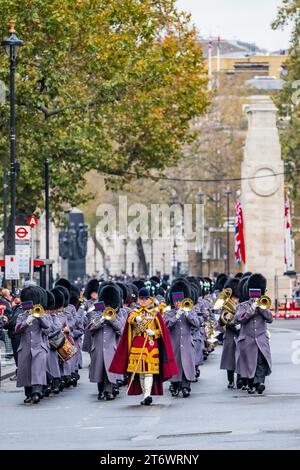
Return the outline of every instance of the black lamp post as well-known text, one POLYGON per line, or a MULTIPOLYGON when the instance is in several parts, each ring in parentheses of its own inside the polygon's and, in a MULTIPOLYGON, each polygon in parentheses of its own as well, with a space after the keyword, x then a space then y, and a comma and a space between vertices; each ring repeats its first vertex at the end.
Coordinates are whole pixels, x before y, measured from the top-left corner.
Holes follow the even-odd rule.
POLYGON ((226 265, 226 269, 228 276, 230 273, 230 233, 229 229, 230 211, 230 196, 232 193, 232 192, 228 187, 225 191, 225 193, 227 200, 227 242, 226 265))
POLYGON ((50 259, 50 222, 49 201, 49 162, 48 158, 46 158, 44 163, 45 177, 45 216, 46 242, 46 259, 50 259))
POLYGON ((9 240, 7 240, 7 247, 9 251, 7 254, 15 255, 15 226, 16 204, 16 172, 15 149, 16 142, 15 133, 15 75, 16 59, 19 48, 23 45, 23 41, 18 38, 15 33, 15 21, 11 20, 9 23, 9 37, 1 42, 1 44, 5 49, 10 61, 10 194, 11 204, 9 240))
MULTIPOLYGON (((204 222, 204 196, 205 196, 204 192, 203 192, 199 190, 197 194, 198 199, 199 197, 199 202, 201 206, 201 228, 203 234, 204 226, 203 228, 204 222)), ((201 278, 203 275, 203 240, 201 236, 201 245, 199 251, 200 273, 201 278)))

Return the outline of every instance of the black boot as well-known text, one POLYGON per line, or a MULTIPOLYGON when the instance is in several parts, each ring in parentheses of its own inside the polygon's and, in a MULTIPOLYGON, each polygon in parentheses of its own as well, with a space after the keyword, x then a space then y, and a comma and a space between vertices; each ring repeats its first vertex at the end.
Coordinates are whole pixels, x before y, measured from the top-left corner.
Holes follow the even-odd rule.
POLYGON ((256 390, 257 388, 257 393, 261 395, 264 391, 265 389, 265 385, 262 383, 258 384, 257 383, 257 387, 256 390))
POLYGON ((141 405, 148 406, 150 406, 152 402, 152 398, 153 397, 150 396, 146 397, 142 402, 141 400, 141 405))
POLYGON ((188 388, 184 387, 182 390, 182 394, 183 398, 186 398, 190 396, 190 392, 188 388))
POLYGON ((36 393, 34 393, 31 397, 31 399, 32 403, 36 404, 39 403, 40 399, 40 394, 36 393))

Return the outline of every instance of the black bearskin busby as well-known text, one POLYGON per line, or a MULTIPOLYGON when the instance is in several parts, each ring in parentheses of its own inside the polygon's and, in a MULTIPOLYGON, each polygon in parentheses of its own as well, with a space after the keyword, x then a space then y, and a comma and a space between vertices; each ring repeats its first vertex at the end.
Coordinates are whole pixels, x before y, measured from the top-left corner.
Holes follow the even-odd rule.
POLYGON ((217 276, 216 281, 214 288, 215 291, 222 291, 226 282, 227 282, 228 278, 228 276, 224 273, 222 273, 217 276))
POLYGON ((94 292, 98 293, 99 285, 99 281, 96 279, 92 279, 86 284, 84 296, 88 301, 89 299, 90 301, 92 292, 94 292))
POLYGON ((33 301, 31 302, 35 305, 41 304, 42 301, 41 292, 37 287, 38 286, 29 286, 22 289, 20 296, 22 302, 29 301, 33 301))
POLYGON ((51 292, 54 296, 55 300, 55 309, 61 309, 64 305, 65 301, 65 297, 61 290, 57 287, 53 289, 52 288, 51 292))
POLYGON ((267 283, 267 281, 265 277, 261 274, 252 274, 249 278, 247 282, 248 295, 249 293, 249 289, 259 289, 261 290, 261 294, 264 295, 266 291, 267 283))
POLYGON ((64 287, 70 292, 72 286, 70 282, 69 280, 68 282, 68 280, 64 278, 60 278, 55 284, 55 287, 62 286, 64 287))
POLYGON ((55 287, 60 290, 64 296, 64 307, 67 307, 69 305, 70 301, 70 294, 67 288, 64 287, 60 285, 59 285, 55 287))
POLYGON ((240 282, 238 278, 230 278, 232 279, 228 279, 224 286, 224 289, 229 288, 232 290, 232 296, 238 298, 240 294, 239 287, 240 282))
POLYGON ((50 311, 55 309, 55 298, 52 292, 48 290, 46 290, 47 299, 47 303, 46 310, 48 310, 50 311))
POLYGON ((107 285, 102 288, 100 292, 99 299, 99 301, 103 301, 104 302, 106 307, 111 307, 115 309, 119 308, 121 305, 122 300, 121 297, 120 288, 115 284, 111 283, 111 285, 107 285))

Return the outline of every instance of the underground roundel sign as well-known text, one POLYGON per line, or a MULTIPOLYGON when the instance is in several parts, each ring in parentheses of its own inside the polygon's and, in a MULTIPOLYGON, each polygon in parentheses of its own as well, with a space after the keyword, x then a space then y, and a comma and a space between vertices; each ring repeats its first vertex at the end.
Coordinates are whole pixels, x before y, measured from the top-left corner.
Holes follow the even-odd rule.
POLYGON ((28 225, 32 228, 35 228, 38 222, 38 219, 33 215, 32 215, 26 220, 28 221, 28 225))

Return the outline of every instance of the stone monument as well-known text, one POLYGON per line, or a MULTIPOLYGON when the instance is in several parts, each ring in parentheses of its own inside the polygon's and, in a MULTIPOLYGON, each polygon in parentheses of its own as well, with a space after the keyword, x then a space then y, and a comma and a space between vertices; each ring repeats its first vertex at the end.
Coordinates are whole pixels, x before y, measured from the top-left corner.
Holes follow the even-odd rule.
MULTIPOLYGON (((269 97, 260 95, 249 97, 249 103, 243 107, 248 119, 248 130, 244 152, 244 159, 242 165, 242 179, 241 189, 242 189, 241 199, 244 217, 244 230, 246 253, 246 264, 243 270, 262 273, 268 279, 268 294, 273 300, 275 295, 275 276, 280 276, 281 284, 285 286, 287 295, 289 290, 288 278, 282 278, 285 271, 284 252, 284 167, 281 157, 281 149, 278 130, 276 124, 276 107, 269 97)), ((280 291, 280 297, 285 294, 280 291)))

